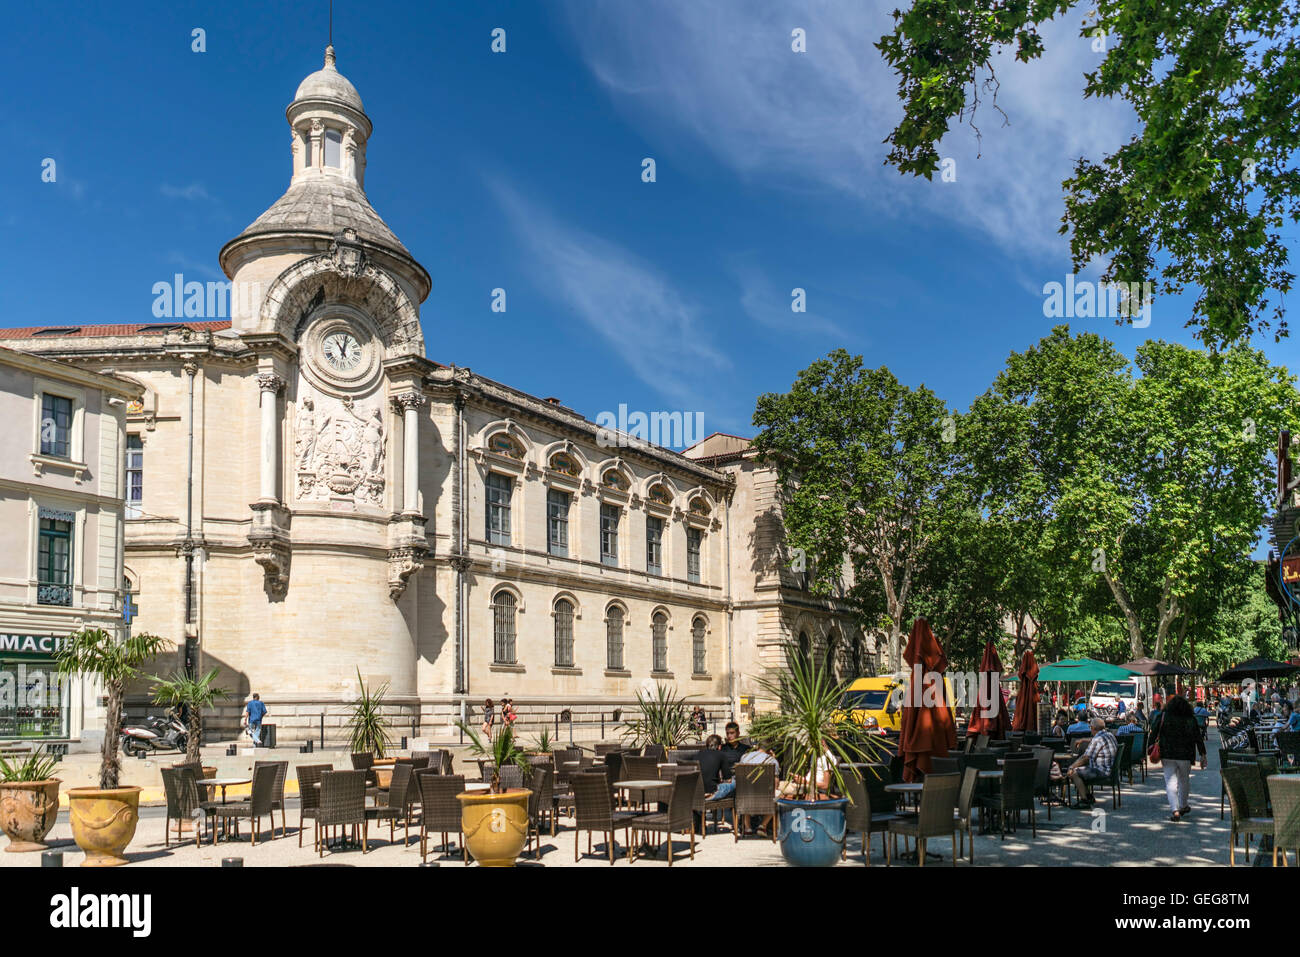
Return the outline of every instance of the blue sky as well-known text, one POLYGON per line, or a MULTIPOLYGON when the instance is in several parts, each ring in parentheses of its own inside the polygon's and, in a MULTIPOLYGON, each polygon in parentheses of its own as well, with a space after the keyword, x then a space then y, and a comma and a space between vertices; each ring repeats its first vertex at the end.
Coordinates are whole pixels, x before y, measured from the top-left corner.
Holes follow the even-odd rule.
MULTIPOLYGON (((808 362, 842 345, 912 384, 925 383, 960 409, 989 384, 1010 351, 1024 349, 1049 331, 1041 289, 1070 271, 1068 247, 1056 230, 1062 210, 1059 183, 1081 151, 1095 155, 1128 137, 1132 119, 1122 106, 1081 100, 1082 72, 1099 61, 1069 16, 1047 31, 1048 56, 1026 67, 1005 66, 1000 100, 1011 125, 984 113, 982 142, 966 126, 955 128, 940 152, 956 161, 954 183, 912 181, 883 166, 885 134, 899 116, 894 82, 871 43, 889 29, 892 0, 802 3, 759 0, 596 0, 407 4, 337 0, 334 37, 339 68, 358 88, 375 127, 368 149, 367 190, 373 205, 434 278, 422 311, 427 353, 539 395, 553 395, 590 417, 615 409, 702 411, 705 429, 749 434, 756 395, 785 388, 808 362), (807 290, 807 314, 789 310, 794 287, 807 290), (491 30, 506 30, 506 53, 491 53, 491 30), (491 292, 506 289, 507 312, 491 312, 491 292), (790 50, 795 27, 806 30, 807 53, 790 50), (645 157, 655 158, 657 182, 641 182, 645 157)), ((6 12, 0 175, 6 187, 0 213, 0 323, 7 326, 152 321, 153 284, 178 272, 201 281, 220 278, 217 251, 284 192, 291 168, 285 108, 301 78, 322 65, 327 2, 233 2, 89 5, 75 14, 58 4, 15 5, 6 12), (191 52, 191 30, 206 30, 206 53, 191 52), (57 182, 40 180, 45 157, 57 161, 57 182)), ((1101 331, 1129 355, 1146 336, 1187 341, 1185 301, 1157 298, 1146 330, 1119 328, 1109 319, 1074 319, 1071 327, 1101 331)), ((1274 361, 1293 365, 1296 345, 1258 341, 1274 361)))

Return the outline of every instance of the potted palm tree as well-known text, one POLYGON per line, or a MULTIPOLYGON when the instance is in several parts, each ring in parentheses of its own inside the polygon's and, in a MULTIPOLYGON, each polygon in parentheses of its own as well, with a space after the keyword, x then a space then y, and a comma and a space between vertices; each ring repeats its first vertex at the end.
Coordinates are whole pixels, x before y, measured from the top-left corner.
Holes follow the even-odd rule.
POLYGON ((55 823, 59 806, 58 795, 61 780, 52 776, 59 763, 59 757, 45 754, 41 748, 37 748, 21 762, 0 757, 0 828, 8 839, 7 852, 27 852, 45 850, 43 840, 55 823))
POLYGON ((389 685, 385 683, 375 692, 366 687, 358 668, 357 674, 360 691, 358 700, 354 702, 348 724, 349 744, 352 753, 372 753, 382 760, 391 744, 386 721, 381 713, 389 685))
POLYGON ((788 863, 800 866, 832 866, 840 860, 846 833, 845 818, 846 799, 827 796, 833 784, 840 794, 848 793, 838 765, 870 761, 884 755, 883 746, 864 731, 840 705, 849 683, 836 682, 828 669, 791 646, 786 648, 787 670, 778 676, 758 679, 761 687, 779 703, 776 711, 758 716, 750 726, 750 734, 773 742, 788 776, 777 802, 781 851, 788 863))
POLYGON ((71 788, 67 791, 74 841, 87 854, 81 866, 115 866, 127 863, 122 854, 134 835, 138 819, 140 786, 119 787, 120 765, 119 744, 124 693, 127 683, 142 676, 144 667, 172 643, 163 638, 143 633, 120 640, 102 628, 87 628, 69 635, 57 653, 58 672, 63 678, 80 677, 100 681, 106 690, 106 716, 98 787, 71 788))
MULTIPOLYGON (((232 694, 228 689, 212 685, 220 670, 215 668, 201 678, 194 678, 181 672, 176 672, 168 678, 152 677, 155 683, 152 689, 155 704, 186 710, 187 715, 186 762, 201 764, 201 749, 203 730, 202 710, 212 708, 217 700, 229 698, 232 694)), ((217 768, 213 767, 204 767, 204 775, 210 777, 215 775, 217 768)))
POLYGON ((469 852, 481 866, 513 866, 526 841, 528 832, 528 802, 532 792, 526 788, 503 789, 500 778, 500 770, 507 765, 516 765, 527 776, 530 770, 527 752, 518 745, 513 727, 508 724, 485 746, 477 732, 459 721, 457 725, 470 739, 469 749, 472 755, 486 760, 490 768, 488 776, 489 789, 485 792, 467 792, 457 796, 462 805, 462 829, 469 852))
POLYGON ((638 747, 650 744, 662 746, 665 750, 678 747, 693 737, 694 733, 687 701, 692 696, 678 696, 672 687, 656 683, 653 694, 637 690, 638 714, 621 723, 621 736, 632 740, 633 744, 638 747))

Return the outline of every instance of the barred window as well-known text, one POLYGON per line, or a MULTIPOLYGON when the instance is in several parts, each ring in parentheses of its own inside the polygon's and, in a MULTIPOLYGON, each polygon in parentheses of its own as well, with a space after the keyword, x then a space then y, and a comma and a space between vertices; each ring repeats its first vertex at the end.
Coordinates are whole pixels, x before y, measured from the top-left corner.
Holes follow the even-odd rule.
POLYGON ((516 664, 516 597, 508 591, 501 591, 493 598, 494 649, 494 662, 500 664, 516 664))
POLYGON ((485 483, 486 499, 486 536, 488 543, 496 545, 511 545, 511 506, 512 482, 508 477, 495 473, 488 473, 485 483))
POLYGON ((615 605, 608 608, 606 618, 607 640, 607 668, 611 670, 624 670, 624 614, 622 609, 615 605))
POLYGON ((562 599, 555 604, 554 617, 555 665, 561 667, 574 667, 573 627, 574 607, 572 603, 566 599, 562 599))
POLYGON ((701 582, 701 563, 702 531, 694 528, 687 528, 687 576, 689 582, 701 582))
POLYGON ((652 670, 656 672, 667 672, 668 668, 667 655, 667 630, 668 620, 666 614, 660 612, 655 614, 652 620, 652 670))
POLYGON ((703 618, 697 617, 694 621, 692 627, 693 673, 699 675, 707 674, 706 646, 705 641, 706 624, 703 618))

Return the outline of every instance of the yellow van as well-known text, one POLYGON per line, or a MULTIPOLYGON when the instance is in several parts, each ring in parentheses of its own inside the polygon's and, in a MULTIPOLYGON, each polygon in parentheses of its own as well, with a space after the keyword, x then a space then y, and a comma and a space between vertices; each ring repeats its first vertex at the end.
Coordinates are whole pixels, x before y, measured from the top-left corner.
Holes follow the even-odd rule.
MULTIPOLYGON (((855 723, 869 727, 876 727, 883 731, 898 731, 901 726, 901 715, 908 679, 904 677, 882 676, 860 678, 853 681, 843 695, 840 706, 855 723)), ((944 683, 948 703, 951 707, 955 700, 951 681, 945 674, 944 683)))

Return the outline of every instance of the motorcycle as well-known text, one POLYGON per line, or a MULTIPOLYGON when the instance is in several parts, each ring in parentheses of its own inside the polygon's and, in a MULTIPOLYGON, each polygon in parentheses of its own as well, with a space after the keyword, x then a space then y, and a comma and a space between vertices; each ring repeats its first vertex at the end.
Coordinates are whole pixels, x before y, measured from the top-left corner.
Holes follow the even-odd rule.
POLYGON ((169 712, 165 717, 149 716, 139 723, 129 724, 124 723, 121 734, 121 749, 125 755, 141 758, 151 752, 176 750, 182 752, 186 751, 188 739, 188 729, 181 723, 175 712, 169 712))

